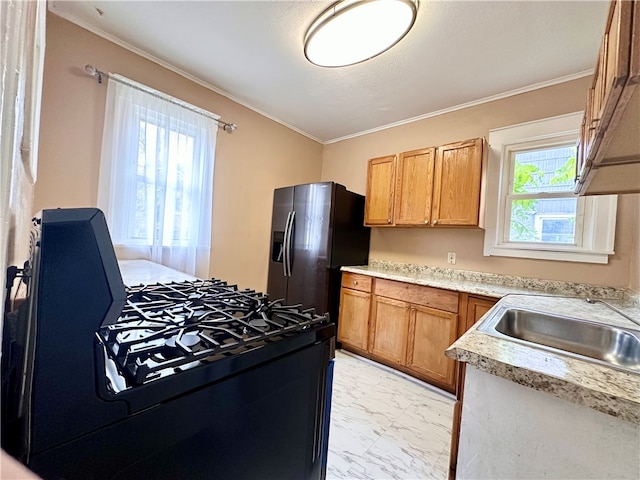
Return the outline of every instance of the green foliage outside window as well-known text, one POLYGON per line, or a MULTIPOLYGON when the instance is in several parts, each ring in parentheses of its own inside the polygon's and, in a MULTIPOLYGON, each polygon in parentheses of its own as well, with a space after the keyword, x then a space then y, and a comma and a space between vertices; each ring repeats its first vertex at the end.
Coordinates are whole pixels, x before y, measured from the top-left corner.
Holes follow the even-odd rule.
MULTIPOLYGON (((536 237, 537 233, 534 227, 530 225, 531 216, 535 214, 537 201, 536 199, 512 200, 510 228, 510 240, 515 241, 537 241, 536 237)), ((543 187, 544 172, 537 166, 533 164, 523 164, 515 160, 513 191, 514 194, 524 194, 528 193, 533 189, 530 187, 543 187)), ((555 185, 570 184, 573 180, 575 170, 576 160, 575 156, 570 156, 563 165, 554 171, 554 175, 549 181, 548 185, 555 185)))

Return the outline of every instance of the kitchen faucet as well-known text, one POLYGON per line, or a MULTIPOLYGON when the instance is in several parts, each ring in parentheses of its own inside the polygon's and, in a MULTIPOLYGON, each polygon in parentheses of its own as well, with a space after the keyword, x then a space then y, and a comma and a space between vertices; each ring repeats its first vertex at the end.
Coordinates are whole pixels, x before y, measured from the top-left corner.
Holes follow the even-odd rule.
POLYGON ((603 304, 612 310, 621 315, 627 319, 640 326, 640 321, 637 320, 631 317, 610 304, 602 300, 597 299, 585 298, 586 302, 590 304, 602 303, 603 304))

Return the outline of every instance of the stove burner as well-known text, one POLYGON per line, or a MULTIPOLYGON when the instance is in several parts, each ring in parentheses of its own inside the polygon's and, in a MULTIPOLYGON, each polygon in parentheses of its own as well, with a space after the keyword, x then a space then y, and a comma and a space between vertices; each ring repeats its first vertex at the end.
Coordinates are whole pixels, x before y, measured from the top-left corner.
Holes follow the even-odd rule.
POLYGON ((191 347, 195 345, 201 341, 197 333, 188 333, 176 335, 168 339, 164 344, 168 347, 176 347, 178 342, 187 347, 191 347))
POLYGON ((326 322, 328 317, 314 315, 314 310, 302 310, 300 306, 282 306, 282 300, 270 301, 267 296, 252 290, 238 290, 237 286, 215 279, 127 287, 127 302, 117 322, 101 329, 97 333, 98 339, 104 347, 108 365, 116 364, 118 379, 112 369, 107 368, 111 391, 121 391, 123 383, 129 388, 212 361, 231 352, 238 353, 239 349, 253 349, 288 333, 305 329, 312 325, 326 322))

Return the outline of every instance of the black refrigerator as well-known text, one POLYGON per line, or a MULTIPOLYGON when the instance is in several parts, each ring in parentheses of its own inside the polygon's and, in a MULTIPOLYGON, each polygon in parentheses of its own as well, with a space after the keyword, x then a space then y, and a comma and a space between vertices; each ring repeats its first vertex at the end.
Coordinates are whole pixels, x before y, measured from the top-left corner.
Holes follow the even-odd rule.
POLYGON ((341 277, 340 267, 350 265, 364 265, 368 263, 370 228, 363 226, 365 197, 349 191, 342 185, 332 182, 322 182, 279 188, 274 191, 270 257, 267 293, 271 299, 284 299, 288 305, 301 304, 305 308, 315 308, 318 314, 329 313, 332 321, 337 325, 341 277))

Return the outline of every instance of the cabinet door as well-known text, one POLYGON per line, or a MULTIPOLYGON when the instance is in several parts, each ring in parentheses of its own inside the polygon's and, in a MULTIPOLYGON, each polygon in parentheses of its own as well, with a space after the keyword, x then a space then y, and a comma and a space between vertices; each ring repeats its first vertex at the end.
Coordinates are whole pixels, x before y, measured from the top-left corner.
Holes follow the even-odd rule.
POLYGON ((397 180, 395 196, 395 225, 428 225, 431 217, 431 212, 435 148, 428 148, 399 154, 397 165, 397 180))
POLYGON ((442 311, 417 305, 411 307, 409 338, 409 346, 407 366, 421 374, 441 384, 451 391, 455 386, 455 376, 456 362, 445 356, 445 351, 457 338, 457 314, 442 311))
POLYGON ((393 220, 395 176, 396 159, 395 156, 387 156, 369 160, 367 176, 367 184, 365 202, 365 225, 391 225, 393 220))
MULTIPOLYGON (((581 140, 583 151, 583 162, 586 166, 592 163, 592 152, 595 152, 595 143, 596 137, 595 133, 596 127, 594 124, 594 104, 595 88, 589 88, 587 95, 583 125, 582 124, 581 140)), ((581 168, 581 177, 584 177, 584 167, 581 168)))
POLYGON ((401 365, 406 365, 407 337, 409 326, 409 321, 410 305, 404 302, 376 296, 374 302, 372 345, 371 351, 372 355, 381 359, 401 365))
POLYGON ((579 138, 576 147, 576 174, 575 178, 576 184, 576 190, 583 183, 583 179, 582 179, 586 172, 585 168, 586 164, 585 152, 586 148, 585 142, 587 137, 586 131, 587 127, 587 109, 585 109, 585 113, 583 117, 581 125, 579 134, 579 138))
POLYGON ((338 340, 344 344, 352 346, 365 351, 368 349, 369 315, 370 313, 370 302, 371 294, 364 292, 342 288, 341 293, 339 312, 338 331, 338 340))
POLYGON ((480 194, 483 152, 483 139, 479 138, 438 147, 435 163, 433 204, 432 211, 432 225, 471 226, 478 226, 479 216, 480 194))
POLYGON ((598 74, 594 79, 595 96, 592 123, 600 129, 608 127, 629 74, 632 28, 633 2, 621 0, 615 0, 611 5, 607 24, 600 52, 600 61, 598 74))
POLYGON ((489 310, 494 306, 497 300, 468 296, 468 300, 466 314, 466 326, 465 331, 470 328, 489 310))
MULTIPOLYGON (((584 146, 584 162, 589 169, 592 164, 598 165, 602 160, 602 155, 598 155, 605 131, 611 124, 629 74, 632 33, 633 2, 615 0, 611 4, 607 20, 607 24, 600 48, 597 62, 595 68, 592 86, 589 91, 585 113, 586 124, 583 129, 581 142, 584 146)), ((585 172, 578 170, 581 174, 581 182, 586 181, 585 172)))

